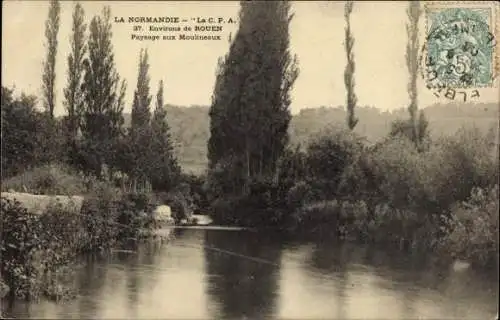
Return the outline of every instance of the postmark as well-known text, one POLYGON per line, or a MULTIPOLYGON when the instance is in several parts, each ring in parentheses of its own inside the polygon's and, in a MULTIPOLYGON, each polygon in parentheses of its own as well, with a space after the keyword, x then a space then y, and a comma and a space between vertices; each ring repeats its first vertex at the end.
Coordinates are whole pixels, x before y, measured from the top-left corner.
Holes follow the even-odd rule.
POLYGON ((458 1, 438 4, 426 4, 425 9, 425 38, 420 59, 420 69, 426 85, 437 96, 445 96, 450 99, 455 99, 458 93, 464 99, 478 97, 480 88, 490 88, 494 86, 498 68, 497 62, 496 17, 496 6, 494 2, 480 4, 474 3, 467 5, 458 1))

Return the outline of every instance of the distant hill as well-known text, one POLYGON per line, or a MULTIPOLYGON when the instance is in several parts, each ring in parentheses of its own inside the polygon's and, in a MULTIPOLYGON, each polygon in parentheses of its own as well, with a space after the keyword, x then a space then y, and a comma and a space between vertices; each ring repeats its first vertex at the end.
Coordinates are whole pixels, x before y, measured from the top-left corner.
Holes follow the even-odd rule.
MULTIPOLYGON (((183 168, 186 172, 201 173, 206 167, 207 163, 206 152, 206 146, 209 136, 209 118, 208 114, 209 108, 204 106, 196 106, 186 107, 167 105, 167 120, 171 128, 172 134, 177 143, 177 154, 183 168)), ((423 109, 430 123, 431 136, 450 135, 463 126, 476 126, 485 131, 493 127, 498 128, 499 106, 495 104, 449 104, 445 105, 437 104, 423 109)), ((340 107, 324 107, 303 109, 299 114, 293 116, 289 130, 292 144, 300 143, 305 146, 310 138, 328 125, 345 126, 346 112, 344 108, 340 107)), ((371 107, 360 107, 356 110, 359 121, 355 131, 364 136, 371 142, 376 142, 388 134, 391 122, 397 119, 404 119, 408 117, 407 111, 403 109, 390 112, 371 107)), ((125 114, 125 126, 130 125, 130 114, 125 114)))

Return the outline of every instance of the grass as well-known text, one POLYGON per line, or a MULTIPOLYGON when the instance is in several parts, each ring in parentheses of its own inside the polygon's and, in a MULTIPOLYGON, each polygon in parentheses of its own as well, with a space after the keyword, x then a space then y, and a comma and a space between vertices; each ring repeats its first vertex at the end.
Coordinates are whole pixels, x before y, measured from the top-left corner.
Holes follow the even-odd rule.
POLYGON ((52 164, 38 167, 25 171, 21 174, 4 180, 2 183, 2 191, 5 192, 12 190, 25 193, 51 195, 81 195, 86 193, 89 191, 87 179, 65 166, 52 164))

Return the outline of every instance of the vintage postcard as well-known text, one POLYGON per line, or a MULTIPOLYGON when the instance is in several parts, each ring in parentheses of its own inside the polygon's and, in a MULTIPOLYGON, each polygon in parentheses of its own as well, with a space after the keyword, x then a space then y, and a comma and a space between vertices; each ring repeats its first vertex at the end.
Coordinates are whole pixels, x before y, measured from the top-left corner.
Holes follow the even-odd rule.
POLYGON ((499 201, 500 3, 493 1, 126 1, 10 0, 2 3, 0 295, 2 319, 452 319, 498 319, 499 279, 499 201))

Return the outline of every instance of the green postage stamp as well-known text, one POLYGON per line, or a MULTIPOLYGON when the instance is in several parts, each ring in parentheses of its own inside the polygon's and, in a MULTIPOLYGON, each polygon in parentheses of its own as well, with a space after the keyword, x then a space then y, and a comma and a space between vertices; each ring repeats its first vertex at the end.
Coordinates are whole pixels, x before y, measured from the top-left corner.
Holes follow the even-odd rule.
POLYGON ((497 14, 499 6, 498 2, 451 2, 425 3, 425 40, 423 50, 423 75, 428 88, 437 88, 442 89, 449 88, 462 89, 493 87, 498 72, 497 41, 498 29, 497 22, 498 18, 497 14))

